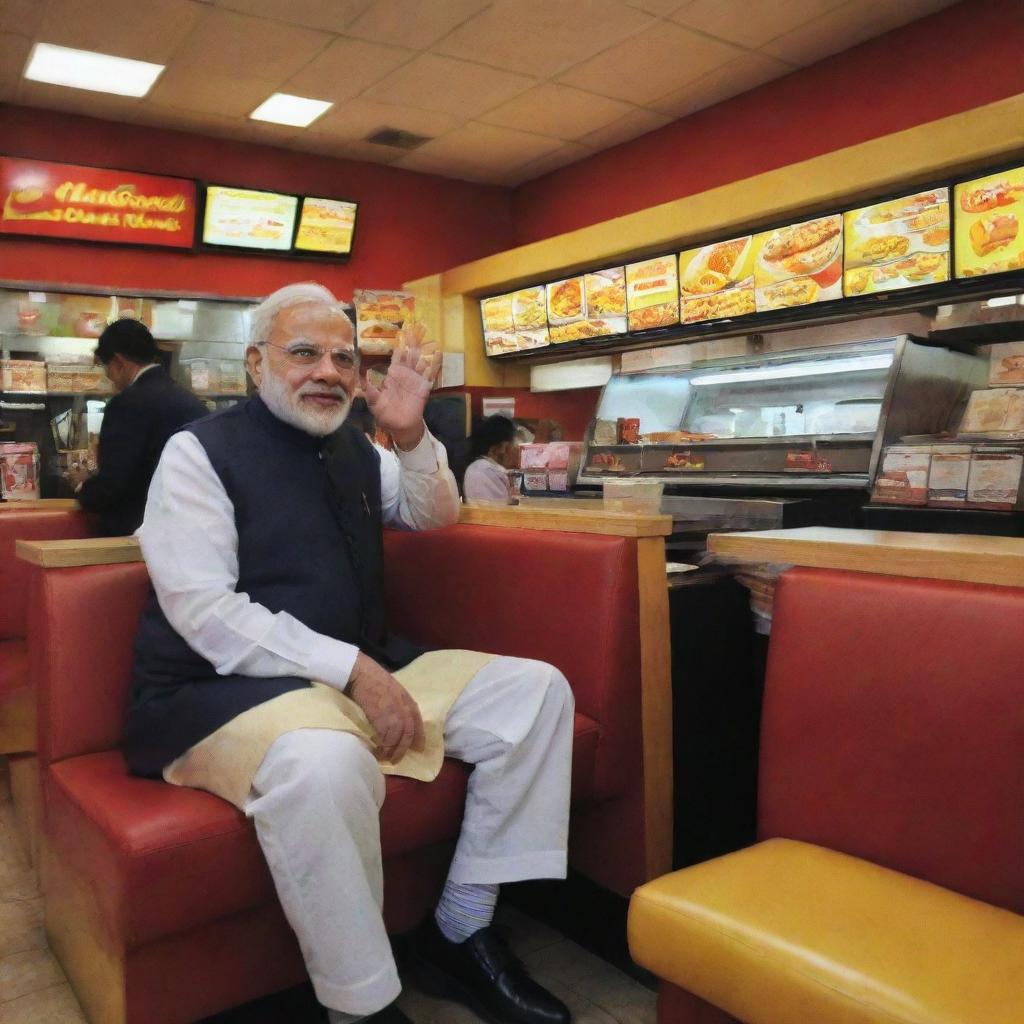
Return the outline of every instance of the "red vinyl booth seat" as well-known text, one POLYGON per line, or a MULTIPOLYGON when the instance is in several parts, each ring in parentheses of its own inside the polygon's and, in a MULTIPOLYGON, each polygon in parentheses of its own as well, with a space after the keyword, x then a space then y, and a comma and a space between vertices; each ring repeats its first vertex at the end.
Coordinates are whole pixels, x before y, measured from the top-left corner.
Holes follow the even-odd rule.
POLYGON ((633 898, 630 943, 638 960, 661 977, 659 1024, 718 1024, 738 1018, 755 1024, 901 1021, 958 1024, 1024 1020, 1024 917, 1024 866, 1024 589, 798 567, 782 575, 776 592, 761 731, 758 846, 652 881, 633 898), (794 901, 805 873, 817 886, 794 901))
POLYGON ((15 556, 16 541, 82 538, 91 533, 85 514, 74 510, 21 510, 5 507, 0 513, 0 754, 17 754, 35 750, 34 703, 29 685, 26 634, 26 619, 29 566, 15 556))
MULTIPOLYGON (((272 882, 250 823, 236 809, 212 795, 128 776, 118 745, 128 688, 135 625, 148 592, 146 567, 140 562, 34 571, 30 627, 32 668, 39 694, 39 745, 46 799, 44 870, 48 935, 92 1022, 107 1024, 183 1024, 305 979, 298 948, 275 899, 272 882)), ((567 674, 577 695, 572 861, 605 884, 631 887, 643 879, 643 831, 622 824, 642 820, 638 672, 636 540, 615 537, 458 526, 430 533, 387 533, 388 597, 395 628, 428 643, 550 659, 567 674), (545 609, 564 609, 572 614, 527 615, 541 593, 545 609), (613 857, 606 842, 595 840, 602 833, 616 835, 613 857)), ((468 769, 450 760, 431 784, 389 777, 382 817, 386 920, 391 931, 407 930, 419 921, 437 897, 461 820, 468 769)))

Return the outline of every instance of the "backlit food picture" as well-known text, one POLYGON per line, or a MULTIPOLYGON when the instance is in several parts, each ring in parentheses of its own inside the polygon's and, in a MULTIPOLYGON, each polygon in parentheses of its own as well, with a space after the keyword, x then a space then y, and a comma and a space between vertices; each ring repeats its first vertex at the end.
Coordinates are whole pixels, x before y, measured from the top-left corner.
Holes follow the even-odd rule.
POLYGON ((629 331, 640 331, 679 324, 679 301, 677 260, 675 254, 626 265, 626 290, 629 331))
POLYGON ((625 290, 625 270, 621 267, 550 283, 546 287, 550 342, 556 344, 579 341, 625 333, 626 329, 625 290))
POLYGON ((526 350, 545 346, 549 344, 548 327, 548 318, 545 291, 543 286, 539 285, 516 291, 512 295, 513 322, 518 342, 518 350, 526 350))
POLYGON ((372 354, 385 354, 391 352, 397 343, 399 332, 404 325, 413 319, 415 312, 415 297, 409 293, 388 291, 355 290, 353 294, 353 302, 356 314, 357 345, 361 352, 372 354))
POLYGON ((917 287, 949 280, 950 233, 948 188, 941 187, 844 213, 844 294, 849 297, 883 291, 917 287))
POLYGON ((512 312, 512 295, 508 294, 495 296, 481 300, 481 313, 484 332, 485 350, 488 355, 499 355, 503 353, 518 351, 518 340, 515 333, 512 312))
POLYGON ((350 202, 312 197, 303 198, 295 244, 295 249, 344 255, 351 252, 357 205, 350 202))
POLYGON ((1024 166, 955 185, 954 189, 955 261, 957 278, 965 278, 1024 269, 1024 166))
POLYGON ((679 273, 682 323, 693 323, 747 315, 755 312, 755 294, 753 270, 753 236, 749 236, 716 243, 681 253, 679 257, 679 273))
POLYGON ((842 298, 843 252, 842 248, 843 218, 837 213, 755 235, 753 241, 756 310, 761 312, 842 298))

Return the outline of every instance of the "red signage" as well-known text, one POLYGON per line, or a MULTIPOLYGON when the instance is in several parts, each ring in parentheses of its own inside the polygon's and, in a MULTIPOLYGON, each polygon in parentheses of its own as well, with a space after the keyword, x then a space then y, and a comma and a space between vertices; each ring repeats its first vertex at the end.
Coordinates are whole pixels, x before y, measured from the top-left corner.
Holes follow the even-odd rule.
POLYGON ((0 234, 15 234, 116 243, 192 248, 194 239, 196 208, 196 185, 190 180, 64 164, 0 157, 0 234))

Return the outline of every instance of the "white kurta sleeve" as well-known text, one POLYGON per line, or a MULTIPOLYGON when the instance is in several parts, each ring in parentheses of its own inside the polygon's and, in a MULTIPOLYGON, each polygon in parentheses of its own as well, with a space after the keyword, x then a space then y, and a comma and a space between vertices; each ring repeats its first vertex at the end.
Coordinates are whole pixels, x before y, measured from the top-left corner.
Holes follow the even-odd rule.
POLYGON ((189 432, 174 434, 165 447, 149 491, 143 524, 138 532, 143 554, 161 608, 172 626, 197 653, 209 660, 219 674, 239 673, 256 677, 294 676, 321 681, 342 690, 347 683, 359 648, 313 631, 287 612, 274 613, 235 590, 238 579, 238 542, 233 507, 199 440, 189 432))
POLYGON ((409 452, 396 451, 394 460, 381 459, 381 491, 383 520, 386 525, 421 530, 437 528, 453 524, 458 520, 460 503, 456 482, 448 466, 446 452, 442 444, 425 429, 419 444, 409 452))

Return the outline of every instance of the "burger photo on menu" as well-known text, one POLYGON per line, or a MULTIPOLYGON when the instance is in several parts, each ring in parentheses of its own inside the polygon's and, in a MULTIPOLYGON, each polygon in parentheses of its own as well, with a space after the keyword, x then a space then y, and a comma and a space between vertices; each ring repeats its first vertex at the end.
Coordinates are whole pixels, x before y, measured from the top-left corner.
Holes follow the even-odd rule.
POLYGON ((917 287, 949 279, 950 232, 948 188, 942 187, 846 212, 844 218, 844 294, 848 297, 882 291, 917 287))
POLYGON ((954 215, 955 237, 954 250, 957 278, 964 278, 1024 269, 1024 166, 959 184, 954 186, 954 215))
POLYGON ((679 271, 682 323, 693 323, 745 315, 755 312, 755 299, 752 252, 752 235, 685 251, 679 254, 679 271))
POLYGON ((415 311, 415 297, 409 293, 388 291, 355 290, 353 294, 353 304, 355 308, 357 345, 361 352, 369 354, 388 354, 395 348, 400 329, 413 318, 415 311))
POLYGON ((679 324, 679 302, 677 260, 675 254, 626 265, 626 288, 628 327, 629 331, 638 331, 679 324))
POLYGON ((518 341, 514 332, 512 313, 512 295, 510 293, 483 299, 480 303, 486 354, 497 355, 518 350, 518 341))
POLYGON ((843 224, 842 215, 836 214, 761 233, 755 236, 753 242, 756 309, 760 312, 841 298, 843 258, 842 247, 843 224))

